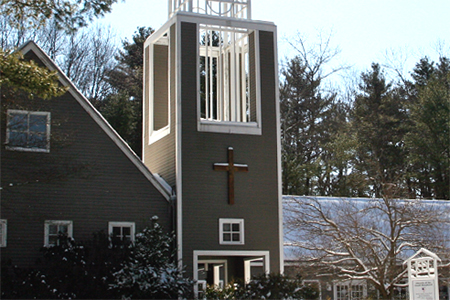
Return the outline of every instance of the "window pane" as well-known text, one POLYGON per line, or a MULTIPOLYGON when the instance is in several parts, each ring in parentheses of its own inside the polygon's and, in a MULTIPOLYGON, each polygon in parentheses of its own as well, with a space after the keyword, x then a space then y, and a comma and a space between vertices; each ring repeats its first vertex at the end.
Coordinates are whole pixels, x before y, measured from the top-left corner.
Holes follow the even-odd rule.
POLYGON ((49 225, 49 234, 54 235, 56 235, 58 232, 58 226, 56 225, 49 225))
POLYGON ((130 236, 131 234, 131 228, 129 227, 122 227, 122 231, 124 236, 130 236))
POLYGON ((68 225, 59 225, 59 232, 57 233, 61 233, 67 235, 68 233, 68 225))
POLYGON ((232 224, 232 231, 237 232, 235 231, 240 231, 240 224, 238 223, 234 223, 236 224, 232 224))
POLYGON ((46 115, 30 115, 30 122, 29 120, 30 131, 37 132, 46 133, 47 117, 46 115))
POLYGON ((112 234, 113 232, 113 236, 121 236, 121 228, 119 227, 113 227, 112 234))
POLYGON ((233 233, 232 236, 232 241, 237 242, 241 241, 240 240, 240 234, 238 233, 233 233))
POLYGON ((27 143, 27 137, 26 133, 20 132, 15 132, 11 131, 9 135, 9 141, 8 145, 12 147, 26 147, 27 143))
POLYGON ((8 126, 10 129, 11 130, 23 131, 27 129, 27 114, 23 114, 13 113, 9 115, 11 116, 10 117, 9 121, 8 126))
POLYGON ((224 233, 223 236, 223 241, 231 241, 231 234, 229 233, 224 233))
POLYGON ((228 232, 231 231, 231 227, 229 226, 232 224, 226 223, 224 224, 223 225, 223 231, 224 231, 228 232))
POLYGON ((40 134, 36 134, 30 133, 28 143, 28 147, 30 148, 34 148, 45 149, 47 146, 47 137, 44 135, 40 134))

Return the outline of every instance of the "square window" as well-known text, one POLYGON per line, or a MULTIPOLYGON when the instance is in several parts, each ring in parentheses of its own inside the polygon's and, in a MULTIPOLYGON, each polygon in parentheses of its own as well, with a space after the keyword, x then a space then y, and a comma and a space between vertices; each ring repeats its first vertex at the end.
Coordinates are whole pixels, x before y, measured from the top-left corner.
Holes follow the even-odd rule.
POLYGON ((44 246, 48 247, 53 246, 59 245, 60 239, 61 237, 65 237, 72 238, 73 228, 73 222, 64 220, 46 220, 45 223, 44 236, 45 234, 44 241, 44 246))
POLYGON ((0 219, 0 247, 6 247, 7 243, 7 220, 3 219, 0 219))
POLYGON ((45 152, 49 152, 50 148, 50 112, 34 112, 18 110, 8 110, 6 143, 6 148, 10 150, 45 152))
POLYGON ((115 243, 132 243, 134 242, 135 234, 135 223, 133 222, 109 222, 109 229, 108 231, 112 242, 115 243))
POLYGON ((244 219, 219 219, 219 226, 220 230, 219 234, 220 238, 220 244, 227 244, 244 245, 244 219))

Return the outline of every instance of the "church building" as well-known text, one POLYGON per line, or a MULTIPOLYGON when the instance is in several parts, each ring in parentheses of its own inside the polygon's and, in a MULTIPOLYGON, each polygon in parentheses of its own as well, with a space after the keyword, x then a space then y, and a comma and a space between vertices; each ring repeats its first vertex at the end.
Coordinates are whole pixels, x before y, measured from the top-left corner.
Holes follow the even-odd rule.
POLYGON ((166 181, 172 187, 175 200, 175 223, 179 264, 186 267, 187 275, 198 281, 200 286, 207 284, 225 284, 236 278, 248 279, 259 272, 283 272, 282 212, 277 51, 276 27, 273 23, 251 20, 251 0, 169 0, 169 20, 146 41, 144 47, 144 96, 143 161, 150 171, 166 181))

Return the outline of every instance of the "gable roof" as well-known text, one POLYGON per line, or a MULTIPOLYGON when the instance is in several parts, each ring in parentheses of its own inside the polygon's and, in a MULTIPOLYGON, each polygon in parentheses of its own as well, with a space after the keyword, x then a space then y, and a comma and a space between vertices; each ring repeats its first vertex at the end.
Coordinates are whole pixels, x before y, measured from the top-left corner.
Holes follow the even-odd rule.
POLYGON ((424 248, 421 248, 420 250, 406 260, 405 260, 404 264, 406 264, 410 261, 411 261, 416 258, 419 257, 425 256, 430 257, 437 260, 437 261, 441 261, 441 259, 434 253, 424 248))
POLYGON ((28 41, 18 49, 24 54, 31 52, 33 52, 48 69, 52 71, 56 71, 60 82, 64 86, 69 88, 67 92, 71 94, 81 106, 100 127, 125 155, 137 168, 154 186, 162 195, 166 200, 170 200, 172 192, 170 186, 161 182, 164 179, 155 177, 136 154, 99 112, 81 92, 77 88, 74 84, 65 74, 46 53, 43 49, 42 49, 33 41, 28 41))
MULTIPOLYGON (((378 210, 366 209, 381 200, 380 198, 361 198, 339 197, 309 196, 305 196, 283 195, 284 236, 284 250, 285 260, 298 260, 298 246, 295 245, 299 238, 303 233, 303 228, 296 224, 290 225, 288 220, 295 217, 296 214, 304 213, 303 206, 299 203, 312 204, 307 206, 320 208, 324 213, 332 215, 333 221, 340 222, 341 212, 344 219, 347 217, 346 213, 350 213, 358 211, 363 212, 364 218, 360 220, 374 219, 380 226, 387 221, 383 213, 380 214, 378 210), (342 209, 348 210, 344 212, 342 209)), ((405 199, 396 199, 397 203, 425 207, 436 212, 442 213, 442 217, 445 219, 445 223, 442 223, 442 229, 447 234, 442 234, 441 237, 450 247, 450 241, 448 231, 450 227, 450 200, 444 200, 405 199)), ((424 248, 419 254, 426 254, 424 248)), ((413 255, 410 259, 417 257, 413 255)), ((385 230, 380 227, 379 230, 385 230)))

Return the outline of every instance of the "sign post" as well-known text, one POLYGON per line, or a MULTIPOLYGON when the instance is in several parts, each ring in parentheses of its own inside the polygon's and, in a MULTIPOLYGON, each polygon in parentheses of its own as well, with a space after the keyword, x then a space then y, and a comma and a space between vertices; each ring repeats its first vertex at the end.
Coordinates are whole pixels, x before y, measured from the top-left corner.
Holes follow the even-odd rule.
POLYGON ((437 263, 440 259, 437 255, 428 250, 422 248, 415 254, 403 263, 407 264, 408 272, 409 298, 411 300, 439 300, 438 271, 437 263))

